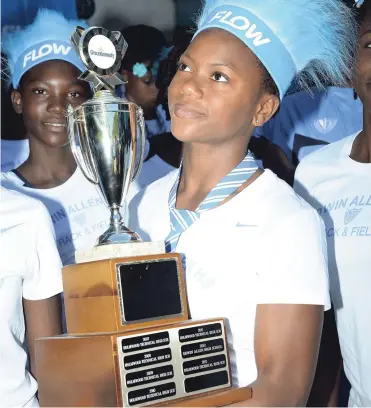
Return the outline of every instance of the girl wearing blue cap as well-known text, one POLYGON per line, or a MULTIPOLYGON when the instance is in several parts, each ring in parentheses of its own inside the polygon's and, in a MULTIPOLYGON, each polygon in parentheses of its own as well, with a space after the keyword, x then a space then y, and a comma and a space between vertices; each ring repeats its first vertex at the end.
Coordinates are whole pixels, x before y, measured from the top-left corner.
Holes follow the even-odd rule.
POLYGON ((85 68, 69 41, 70 36, 77 25, 86 25, 80 21, 68 21, 60 14, 54 11, 41 10, 33 24, 21 31, 4 37, 3 45, 8 57, 10 77, 14 90, 12 94, 13 106, 17 113, 21 114, 29 136, 30 154, 25 163, 13 171, 2 174, 2 184, 39 199, 45 204, 49 211, 55 228, 58 248, 63 264, 73 263, 75 250, 93 247, 98 236, 108 228, 109 212, 94 186, 90 184, 76 166, 68 141, 65 110, 67 105, 78 106, 91 95, 88 83, 77 79, 85 68))
POLYGON ((248 143, 255 126, 264 124, 278 109, 280 101, 293 80, 306 89, 312 83, 320 87, 323 80, 330 80, 339 85, 345 82, 351 71, 349 63, 355 42, 355 27, 350 10, 339 1, 291 0, 216 0, 206 2, 198 22, 198 28, 190 45, 180 59, 178 71, 169 89, 169 104, 173 135, 184 143, 182 167, 149 186, 131 201, 129 214, 132 227, 145 239, 165 241, 168 250, 183 254, 189 304, 192 318, 197 319, 225 316, 228 320, 229 344, 234 385, 252 387, 252 398, 241 405, 289 406, 305 405, 313 379, 321 333, 324 310, 330 307, 329 301, 325 237, 322 224, 317 213, 271 172, 258 169, 250 153, 246 154, 248 143))

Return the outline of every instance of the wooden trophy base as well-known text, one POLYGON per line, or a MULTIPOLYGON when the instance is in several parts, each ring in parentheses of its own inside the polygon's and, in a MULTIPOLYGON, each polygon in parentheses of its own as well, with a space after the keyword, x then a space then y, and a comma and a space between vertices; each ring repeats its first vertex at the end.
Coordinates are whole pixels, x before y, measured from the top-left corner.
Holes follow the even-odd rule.
POLYGON ((36 351, 39 392, 40 406, 89 407, 115 407, 148 406, 225 406, 251 397, 249 389, 232 389, 224 319, 214 319, 203 321, 190 321, 129 332, 79 336, 60 336, 36 340, 36 351))

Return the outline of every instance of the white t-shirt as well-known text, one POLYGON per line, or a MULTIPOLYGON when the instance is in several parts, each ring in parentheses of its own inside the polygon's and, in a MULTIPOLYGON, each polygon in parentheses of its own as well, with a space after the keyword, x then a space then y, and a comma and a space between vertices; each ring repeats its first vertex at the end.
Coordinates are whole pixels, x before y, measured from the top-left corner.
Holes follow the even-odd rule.
MULTIPOLYGON (((248 187, 223 205, 203 213, 195 223, 181 235, 175 252, 185 254, 187 291, 192 319, 226 317, 229 323, 228 331, 233 380, 234 385, 245 386, 255 381, 257 374, 254 352, 254 329, 256 308, 257 304, 281 303, 286 304, 315 304, 329 306, 325 234, 320 218, 312 208, 295 194, 291 188, 268 170, 248 187)), ((178 171, 174 171, 137 194, 129 205, 130 227, 141 235, 144 240, 164 241, 170 230, 170 219, 168 205, 169 192, 175 181, 178 171)))
POLYGON ((6 187, 22 192, 27 195, 40 199, 48 209, 55 228, 58 249, 64 266, 75 262, 75 250, 84 250, 92 248, 96 243, 98 237, 109 228, 110 212, 99 194, 97 188, 84 177, 81 171, 77 168, 73 175, 63 184, 57 187, 46 189, 38 189, 25 186, 23 181, 14 172, 3 173, 1 183, 6 187))
POLYGON ((283 149, 289 159, 295 165, 307 155, 328 144, 339 140, 361 130, 363 123, 363 105, 359 98, 354 99, 354 90, 350 88, 329 87, 324 91, 312 88, 312 94, 305 92, 300 92, 286 96, 283 100, 278 113, 262 127, 256 128, 255 132, 257 136, 263 136, 283 149))
POLYGON ((62 292, 61 262, 56 248, 53 227, 48 213, 42 203, 17 192, 8 190, 0 186, 0 246, 1 250, 0 261, 0 406, 38 406, 36 398, 37 385, 35 380, 26 370, 27 355, 23 347, 25 336, 25 325, 22 302, 22 298, 30 300, 37 300, 46 299, 62 292))
POLYGON ((295 177, 295 190, 315 207, 325 222, 327 235, 331 299, 334 307, 345 373, 352 386, 349 402, 349 406, 371 406, 371 319, 370 315, 371 305, 371 164, 358 163, 349 157, 356 134, 328 146, 305 158, 298 166, 295 177))
POLYGON ((138 177, 130 186, 128 197, 128 201, 137 194, 139 190, 143 189, 155 181, 163 177, 167 174, 175 170, 175 168, 161 159, 158 155, 153 155, 148 161, 144 162, 140 173, 138 177))
POLYGON ((25 162, 29 155, 29 139, 15 140, 9 140, 1 139, 0 143, 1 155, 1 171, 4 172, 10 171, 18 167, 25 162))

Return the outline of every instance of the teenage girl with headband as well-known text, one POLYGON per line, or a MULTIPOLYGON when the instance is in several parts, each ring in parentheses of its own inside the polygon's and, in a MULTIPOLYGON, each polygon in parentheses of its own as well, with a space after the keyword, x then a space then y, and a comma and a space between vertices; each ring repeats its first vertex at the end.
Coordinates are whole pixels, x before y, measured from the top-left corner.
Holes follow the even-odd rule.
POLYGON ((351 11, 338 0, 265 0, 217 0, 206 2, 199 19, 197 30, 190 45, 180 58, 178 70, 169 88, 169 104, 172 134, 183 143, 183 159, 181 167, 140 192, 130 203, 129 217, 132 228, 146 240, 164 240, 168 251, 182 253, 191 317, 198 319, 225 316, 228 320, 228 329, 234 386, 252 386, 252 400, 242 402, 241 406, 305 406, 312 383, 321 335, 324 310, 330 308, 326 254, 326 241, 323 226, 317 213, 269 170, 262 172, 246 149, 255 126, 265 124, 277 110, 286 91, 293 81, 304 88, 329 81, 342 86, 349 77, 352 68, 350 62, 355 43, 355 27, 351 11))

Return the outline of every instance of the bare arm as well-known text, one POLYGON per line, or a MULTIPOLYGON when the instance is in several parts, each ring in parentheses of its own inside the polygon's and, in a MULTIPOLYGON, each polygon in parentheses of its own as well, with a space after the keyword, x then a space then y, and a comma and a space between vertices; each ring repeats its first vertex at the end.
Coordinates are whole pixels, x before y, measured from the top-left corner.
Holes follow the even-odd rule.
POLYGON ((54 336, 62 333, 61 312, 61 299, 59 294, 50 298, 41 300, 23 300, 26 325, 26 329, 27 343, 30 355, 31 371, 32 375, 37 379, 37 375, 35 367, 35 340, 41 337, 54 336))
POLYGON ((324 324, 318 361, 316 372, 313 385, 308 402, 308 406, 316 407, 319 406, 330 406, 334 407, 338 406, 339 389, 342 361, 333 308, 325 313, 324 320, 324 324))
POLYGON ((255 330, 255 354, 258 373, 257 379, 252 385, 252 399, 233 405, 236 406, 305 406, 311 388, 316 367, 320 343, 323 320, 323 306, 305 305, 294 305, 268 304, 257 306, 255 330))

